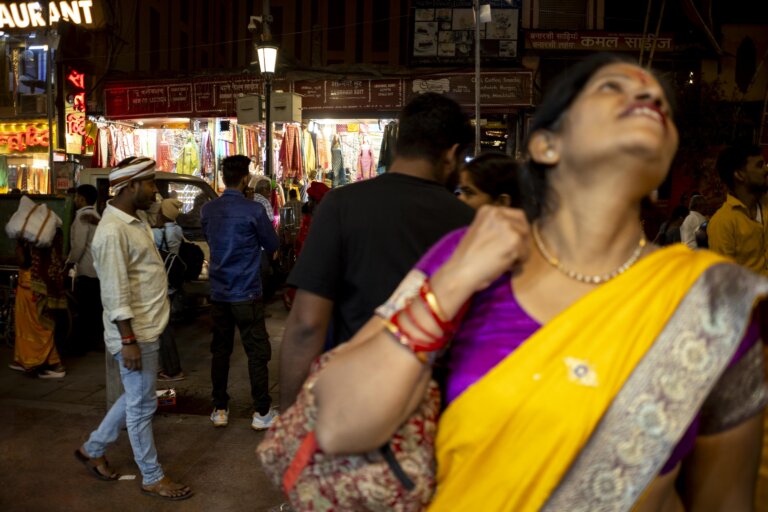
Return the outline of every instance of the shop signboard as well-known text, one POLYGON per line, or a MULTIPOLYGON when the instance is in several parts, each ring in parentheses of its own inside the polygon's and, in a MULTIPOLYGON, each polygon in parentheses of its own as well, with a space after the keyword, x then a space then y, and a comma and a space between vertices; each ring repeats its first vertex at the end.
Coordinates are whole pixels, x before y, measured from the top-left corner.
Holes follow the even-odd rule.
POLYGON ((247 76, 245 77, 225 77, 205 78, 194 83, 194 115, 199 117, 216 116, 229 116, 236 112, 236 101, 239 96, 251 94, 261 94, 261 81, 258 77, 247 76))
POLYGON ((640 51, 642 47, 649 52, 654 46, 655 39, 655 52, 669 52, 674 50, 674 42, 671 34, 661 34, 657 39, 654 34, 643 34, 636 33, 619 33, 596 31, 562 31, 526 30, 525 35, 525 48, 532 50, 564 50, 629 52, 640 51))
POLYGON ((192 115, 192 85, 180 83, 152 83, 138 86, 110 86, 105 88, 105 112, 111 119, 125 119, 158 116, 172 116, 176 115, 187 116, 192 115))
MULTIPOLYGON (((109 84, 104 88, 106 117, 114 120, 153 117, 220 117, 237 115, 236 101, 241 95, 262 94, 263 82, 258 77, 237 77, 231 78, 201 78, 194 82, 154 82, 141 85, 109 84)), ((464 106, 474 106, 474 75, 470 73, 458 74, 438 74, 416 79, 393 78, 374 80, 354 80, 276 81, 273 91, 293 92, 302 96, 302 111, 318 111, 397 112, 416 94, 431 91, 447 94, 464 106)), ((532 105, 532 71, 512 71, 508 72, 482 72, 481 99, 483 106, 500 108, 532 105)))
POLYGON ((49 133, 47 122, 43 120, 33 121, 14 120, 13 122, 8 122, 0 123, 0 154, 15 154, 24 153, 47 152, 49 145, 49 133))
POLYGON ((326 108, 325 99, 325 91, 327 82, 322 80, 316 81, 298 81, 294 83, 293 92, 302 96, 302 110, 316 110, 326 108))
MULTIPOLYGON (((518 71, 514 72, 483 72, 481 76, 480 91, 480 99, 482 107, 517 107, 533 105, 533 79, 531 71, 518 71)), ((427 92, 435 92, 447 95, 465 107, 475 107, 475 75, 467 72, 466 74, 434 75, 409 81, 406 92, 407 101, 416 95, 427 92)))
POLYGON ((307 111, 320 110, 395 111, 403 107, 403 81, 399 79, 382 79, 380 80, 343 80, 321 81, 297 81, 294 85, 294 92, 302 96, 302 110, 307 111))
MULTIPOLYGON (((473 0, 413 0, 413 25, 411 45, 411 65, 448 64, 468 64, 474 62, 475 24, 473 0)), ((518 38, 521 0, 489 0, 482 3, 489 6, 491 15, 491 22, 480 24, 481 57, 483 60, 496 62, 513 61, 517 58, 518 38)))
MULTIPOLYGON (((64 19, 74 24, 89 27, 103 26, 104 18, 98 1, 88 0, 65 0, 63 1, 49 1, 48 6, 50 26, 55 24, 64 19)), ((0 30, 9 31, 33 30, 38 27, 47 27, 42 2, 11 1, 0 3, 0 30)))
POLYGON ((82 154, 84 151, 84 137, 86 134, 86 107, 85 74, 73 68, 69 68, 66 73, 64 84, 65 95, 64 112, 65 117, 64 128, 66 143, 66 153, 73 154, 82 154))

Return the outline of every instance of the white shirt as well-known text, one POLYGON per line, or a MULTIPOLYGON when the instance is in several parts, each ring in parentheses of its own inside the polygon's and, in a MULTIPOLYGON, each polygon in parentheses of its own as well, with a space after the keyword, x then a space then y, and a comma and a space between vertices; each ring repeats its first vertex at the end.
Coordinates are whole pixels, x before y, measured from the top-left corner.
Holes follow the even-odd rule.
POLYGON ((100 219, 100 217, 93 206, 86 206, 78 209, 70 230, 70 252, 67 261, 76 265, 76 275, 96 278, 97 276, 94 266, 93 257, 91 251, 92 240, 96 230, 96 225, 92 222, 93 218, 100 219))
POLYGON ((687 245, 689 248, 694 249, 698 248, 695 233, 698 228, 706 219, 706 217, 700 213, 695 211, 690 211, 688 215, 685 219, 680 228, 681 242, 687 245))
POLYGON ((167 277, 163 263, 156 248, 151 230, 147 224, 144 212, 137 212, 141 220, 126 213, 108 204, 102 219, 97 228, 92 243, 92 250, 96 271, 100 280, 101 295, 104 311, 105 342, 110 353, 115 354, 121 350, 121 337, 115 321, 122 320, 131 320, 131 327, 139 343, 157 340, 168 323, 170 309, 167 297, 167 277))

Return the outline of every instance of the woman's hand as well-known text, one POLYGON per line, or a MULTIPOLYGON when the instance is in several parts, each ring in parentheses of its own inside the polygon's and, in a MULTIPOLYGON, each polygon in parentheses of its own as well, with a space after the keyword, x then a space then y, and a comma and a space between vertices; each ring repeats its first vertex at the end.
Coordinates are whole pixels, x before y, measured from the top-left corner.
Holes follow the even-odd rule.
POLYGON ((484 206, 479 209, 474 221, 452 256, 443 268, 449 270, 452 275, 473 292, 480 291, 488 286, 501 275, 528 259, 530 248, 530 227, 523 210, 494 206, 484 206))
POLYGON ((479 209, 474 221, 451 257, 430 279, 430 284, 436 295, 441 308, 448 318, 453 318, 468 299, 475 293, 486 288, 501 275, 528 259, 530 251, 530 227, 522 210, 496 206, 484 206, 479 209))

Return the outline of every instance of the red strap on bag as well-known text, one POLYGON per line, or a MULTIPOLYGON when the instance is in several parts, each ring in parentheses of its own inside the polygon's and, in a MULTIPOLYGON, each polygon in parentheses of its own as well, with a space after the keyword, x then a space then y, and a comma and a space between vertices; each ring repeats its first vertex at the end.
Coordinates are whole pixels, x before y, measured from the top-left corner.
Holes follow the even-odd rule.
POLYGON ((312 456, 319 450, 314 431, 310 431, 304 439, 295 454, 289 466, 286 470, 283 477, 283 490, 288 495, 295 485, 301 473, 309 463, 312 456))

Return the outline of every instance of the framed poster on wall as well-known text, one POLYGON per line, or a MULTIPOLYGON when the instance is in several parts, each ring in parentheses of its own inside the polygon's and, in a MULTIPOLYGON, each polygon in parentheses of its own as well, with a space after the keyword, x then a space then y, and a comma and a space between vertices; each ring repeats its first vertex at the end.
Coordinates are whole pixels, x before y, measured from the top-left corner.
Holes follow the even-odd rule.
MULTIPOLYGON (((411 65, 449 64, 460 65, 468 65, 474 61, 475 23, 472 0, 413 0, 413 23, 411 53, 411 65)), ((492 22, 480 24, 481 58, 484 62, 506 64, 517 60, 518 39, 520 18, 520 2, 516 0, 509 3, 505 0, 490 1, 492 22)))

